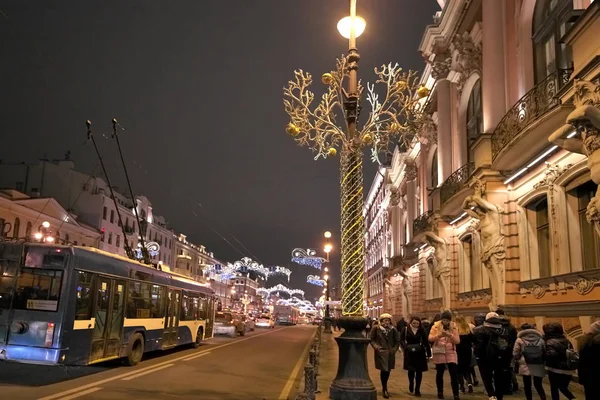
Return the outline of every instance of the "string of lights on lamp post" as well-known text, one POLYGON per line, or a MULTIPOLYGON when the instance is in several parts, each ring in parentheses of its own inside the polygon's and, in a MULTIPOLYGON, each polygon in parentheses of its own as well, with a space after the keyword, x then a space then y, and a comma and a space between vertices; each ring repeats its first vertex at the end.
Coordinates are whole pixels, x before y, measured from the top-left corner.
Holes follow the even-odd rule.
POLYGON ((373 85, 367 84, 367 100, 372 109, 361 127, 358 123, 361 108, 360 99, 365 90, 357 75, 360 57, 356 44, 356 38, 362 34, 366 27, 366 21, 356 15, 356 0, 350 0, 350 16, 343 18, 337 26, 342 36, 349 40, 347 55, 337 60, 335 70, 323 74, 321 80, 327 87, 320 100, 315 102, 315 95, 309 88, 313 81, 312 75, 301 70, 295 70, 293 78, 283 90, 285 110, 291 119, 286 130, 299 145, 308 147, 316 154, 314 159, 335 157, 340 151, 342 317, 338 320, 345 332, 336 339, 340 347, 339 356, 339 371, 330 388, 330 398, 375 399, 376 392, 364 364, 368 342, 362 333, 368 322, 364 316, 363 301, 365 256, 364 252, 363 185, 362 157, 364 149, 370 149, 372 159, 379 161, 379 154, 389 155, 393 151, 390 147, 398 143, 408 145, 420 129, 423 119, 420 99, 429 95, 428 90, 418 84, 417 74, 412 71, 405 72, 396 64, 388 64, 374 70, 379 84, 383 87, 385 95, 380 98, 373 85), (344 115, 343 121, 336 119, 336 115, 344 115))

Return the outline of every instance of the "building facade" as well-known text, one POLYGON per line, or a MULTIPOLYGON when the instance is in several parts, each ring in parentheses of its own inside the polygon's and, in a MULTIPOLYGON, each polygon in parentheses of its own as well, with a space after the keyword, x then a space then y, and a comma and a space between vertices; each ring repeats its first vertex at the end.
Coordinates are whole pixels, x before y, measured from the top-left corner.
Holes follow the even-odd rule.
POLYGON ((574 342, 600 314, 600 209, 596 193, 600 177, 598 162, 600 111, 600 3, 587 0, 451 0, 438 2, 443 7, 425 31, 419 50, 427 61, 421 82, 432 90, 424 106, 429 119, 410 148, 396 150, 387 176, 390 243, 389 250, 390 268, 385 280, 384 311, 397 315, 418 314, 432 315, 446 308, 469 316, 503 307, 517 325, 527 321, 541 326, 548 321, 560 322, 574 342))
MULTIPOLYGON (((165 219, 155 214, 149 200, 143 196, 137 196, 135 201, 119 192, 118 188, 113 187, 116 206, 107 183, 102 179, 77 171, 73 162, 69 160, 41 161, 36 164, 0 164, 0 187, 19 190, 33 198, 53 198, 68 212, 78 216, 78 220, 101 232, 99 249, 125 257, 125 242, 135 251, 140 243, 140 227, 144 235, 145 242, 153 242, 151 257, 153 261, 171 266, 174 260, 172 256, 173 240, 173 232, 167 228, 165 219), (135 211, 141 221, 138 225, 135 211)), ((68 243, 77 244, 72 240, 65 238, 68 243)))
POLYGON ((385 180, 387 176, 387 169, 384 167, 380 167, 377 172, 363 208, 363 215, 366 227, 365 236, 365 278, 364 305, 368 316, 372 318, 378 318, 382 312, 383 306, 383 295, 384 281, 388 266, 388 221, 387 200, 385 180))
POLYGON ((51 237, 52 242, 60 244, 67 244, 71 243, 83 246, 99 248, 101 234, 99 230, 93 228, 77 220, 77 216, 66 211, 54 198, 32 198, 15 190, 0 190, 0 236, 5 240, 11 240, 26 239, 30 241, 36 241, 35 234, 44 231, 46 239, 51 237), (48 228, 41 227, 45 221, 49 224, 48 228))

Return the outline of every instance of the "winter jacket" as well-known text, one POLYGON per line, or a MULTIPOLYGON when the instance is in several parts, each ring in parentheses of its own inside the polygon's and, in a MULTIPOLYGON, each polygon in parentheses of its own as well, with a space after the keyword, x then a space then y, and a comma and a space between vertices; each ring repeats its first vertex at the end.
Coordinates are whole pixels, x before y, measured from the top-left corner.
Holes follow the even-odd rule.
POLYGON ((546 366, 549 371, 568 375, 572 375, 574 371, 569 370, 567 364, 567 350, 573 346, 563 333, 563 329, 561 325, 557 323, 549 323, 544 326, 544 337, 546 348, 545 354, 546 360, 546 366))
POLYGON ((600 375, 598 372, 598 367, 600 359, 600 333, 593 334, 589 333, 583 337, 579 351, 580 358, 578 370, 579 382, 583 385, 586 390, 586 394, 589 391, 593 393, 600 393, 600 375))
POLYGON ((504 336, 505 335, 508 337, 509 341, 510 348, 512 349, 517 339, 518 333, 517 329, 511 323, 509 318, 503 315, 499 316, 499 318, 502 327, 504 336))
POLYGON ((396 327, 398 332, 401 333, 406 327, 408 325, 405 319, 403 318, 399 320, 396 327))
POLYGON ((456 350, 456 346, 460 343, 460 339, 456 325, 454 322, 450 322, 450 326, 448 332, 452 335, 448 337, 442 336, 444 329, 442 321, 435 322, 431 328, 428 340, 433 343, 432 348, 432 354, 433 362, 436 364, 458 363, 458 358, 456 350))
POLYGON ((506 329, 504 329, 499 319, 492 319, 487 321, 482 325, 477 327, 472 331, 475 339, 475 346, 474 351, 478 364, 487 364, 500 362, 504 368, 509 368, 513 357, 512 353, 514 348, 510 346, 510 338, 506 329), (504 353, 496 354, 492 357, 489 351, 491 347, 490 343, 497 338, 499 338, 508 343, 504 353))
POLYGON ((396 328, 391 325, 387 330, 381 325, 377 325, 372 328, 369 336, 371 341, 371 345, 374 349, 375 368, 382 371, 389 371, 395 368, 395 355, 399 348, 400 344, 400 339, 399 334, 396 328))
POLYGON ((428 371, 427 358, 431 356, 431 351, 427 335, 422 327, 419 327, 415 334, 409 324, 404 330, 400 332, 400 341, 404 356, 403 362, 404 362, 403 366, 405 370, 414 371, 428 371), (420 345, 422 350, 420 351, 411 351, 406 347, 409 345, 420 345))
POLYGON ((535 346, 541 348, 541 354, 544 355, 546 350, 542 334, 534 329, 526 329, 518 333, 518 336, 513 349, 513 355, 519 366, 519 374, 525 376, 545 377, 545 363, 537 364, 528 364, 523 355, 523 349, 527 346, 535 346))
POLYGON ((472 361, 474 338, 472 331, 467 334, 459 334, 460 342, 456 347, 458 359, 458 363, 459 367, 464 368, 468 368, 472 366, 472 361))

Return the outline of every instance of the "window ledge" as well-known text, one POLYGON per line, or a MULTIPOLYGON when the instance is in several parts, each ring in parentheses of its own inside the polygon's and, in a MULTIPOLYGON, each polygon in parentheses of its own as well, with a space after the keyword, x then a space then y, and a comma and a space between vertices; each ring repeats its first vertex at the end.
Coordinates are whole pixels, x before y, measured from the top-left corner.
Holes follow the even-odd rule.
POLYGON ((520 292, 523 297, 530 294, 537 299, 541 299, 548 292, 556 293, 559 292, 565 292, 569 289, 574 289, 579 295, 588 295, 596 286, 600 286, 600 268, 591 270, 581 271, 549 277, 541 278, 520 282, 520 292))
POLYGON ((492 297, 492 293, 490 288, 483 288, 485 289, 480 289, 472 291, 459 293, 457 294, 457 298, 460 303, 468 306, 472 303, 482 303, 487 304, 491 301, 492 297))
POLYGON ((428 307, 434 307, 441 308, 442 304, 442 298, 440 297, 441 298, 437 298, 425 300, 425 306, 428 307))

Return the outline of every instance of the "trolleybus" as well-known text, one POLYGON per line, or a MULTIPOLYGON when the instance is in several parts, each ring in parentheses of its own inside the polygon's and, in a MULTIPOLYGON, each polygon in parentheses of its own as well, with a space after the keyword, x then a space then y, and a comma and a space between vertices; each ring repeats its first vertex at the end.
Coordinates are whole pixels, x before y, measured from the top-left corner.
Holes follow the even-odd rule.
POLYGON ((186 344, 200 345, 202 340, 213 336, 214 294, 210 288, 183 276, 168 271, 160 266, 150 266, 88 247, 0 242, 0 360, 47 364, 84 365, 121 358, 129 365, 138 364, 145 352, 167 349, 186 344))

